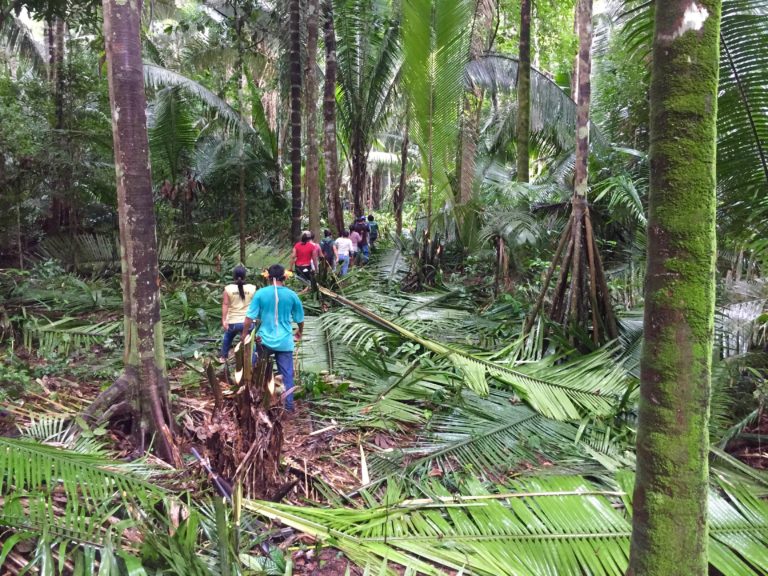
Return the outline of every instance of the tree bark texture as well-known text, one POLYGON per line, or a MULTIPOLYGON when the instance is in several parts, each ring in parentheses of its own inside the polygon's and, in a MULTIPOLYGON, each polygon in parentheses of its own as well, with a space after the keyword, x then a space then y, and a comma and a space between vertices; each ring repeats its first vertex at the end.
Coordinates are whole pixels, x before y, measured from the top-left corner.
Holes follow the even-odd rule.
POLYGON ((637 576, 685 575, 700 576, 707 575, 708 429, 715 292, 716 128, 721 2, 717 0, 670 0, 656 3, 650 106, 650 156, 651 168, 644 331, 637 444, 637 469, 633 501, 633 531, 628 575, 637 576))
POLYGON ((307 53, 305 71, 306 84, 305 95, 307 152, 306 169, 309 222, 309 229, 315 233, 316 238, 321 238, 320 229, 320 210, 321 206, 319 184, 319 155, 316 128, 317 124, 317 77, 316 66, 318 31, 318 22, 319 0, 308 0, 306 7, 307 44, 306 45, 307 53))
POLYGON ((592 18, 592 0, 579 0, 577 7, 577 16, 579 36, 578 69, 578 79, 576 101, 577 106, 576 129, 576 143, 574 189, 575 196, 585 198, 587 194, 588 182, 589 140, 590 125, 589 112, 591 96, 591 49, 593 33, 592 18))
POLYGON ((530 56, 531 48, 530 44, 531 30, 531 0, 521 0, 521 20, 519 46, 517 89, 517 101, 516 146, 517 182, 529 182, 529 144, 530 122, 530 79, 531 65, 530 56))
POLYGON ((125 374, 132 381, 139 404, 139 418, 137 434, 140 446, 154 437, 154 444, 159 455, 171 464, 181 465, 180 456, 171 433, 172 419, 170 413, 164 354, 162 325, 160 320, 159 279, 155 222, 146 125, 146 107, 140 37, 141 1, 125 2, 119 0, 103 0, 104 30, 113 131, 123 274, 126 356, 125 374))
POLYGON ((363 215, 364 211, 364 195, 367 178, 368 147, 364 141, 360 132, 356 129, 352 137, 351 148, 351 183, 353 198, 353 210, 356 217, 363 215))
POLYGON ((396 236, 402 233, 403 208, 407 189, 407 172, 408 152, 409 138, 408 140, 409 124, 408 105, 405 106, 406 111, 405 124, 401 149, 401 163, 399 181, 395 191, 393 199, 396 227, 396 236))
MULTIPOLYGON (((238 130, 238 167, 239 177, 238 186, 239 208, 239 256, 241 264, 245 264, 246 258, 246 220, 247 210, 245 194, 245 173, 244 150, 244 131, 241 126, 238 130)), ((245 75, 244 66, 244 51, 242 35, 243 31, 243 20, 244 16, 238 16, 235 8, 237 43, 237 63, 236 68, 238 76, 238 109, 240 114, 244 115, 246 108, 244 94, 245 75)))
POLYGON ((300 25, 300 0, 289 0, 289 67, 290 89, 291 128, 290 151, 291 173, 291 196, 292 200, 291 219, 291 237, 294 242, 298 241, 301 236, 302 196, 301 177, 301 138, 302 126, 301 91, 302 87, 300 25))
POLYGON ((335 230, 336 235, 340 235, 344 227, 344 219, 343 210, 339 194, 338 157, 336 135, 336 73, 337 69, 336 54, 336 41, 333 16, 333 0, 324 0, 324 33, 325 55, 325 76, 323 102, 324 152, 326 197, 329 223, 335 230))

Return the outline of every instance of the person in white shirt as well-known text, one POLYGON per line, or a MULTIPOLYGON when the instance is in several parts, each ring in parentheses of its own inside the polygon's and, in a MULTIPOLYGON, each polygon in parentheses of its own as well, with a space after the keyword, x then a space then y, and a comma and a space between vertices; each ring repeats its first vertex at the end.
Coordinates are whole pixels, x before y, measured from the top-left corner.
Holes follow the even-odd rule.
POLYGON ((335 244, 338 255, 338 262, 341 266, 341 276, 343 276, 347 273, 349 266, 351 253, 353 253, 353 244, 349 237, 350 233, 346 229, 341 232, 342 235, 336 239, 335 244))

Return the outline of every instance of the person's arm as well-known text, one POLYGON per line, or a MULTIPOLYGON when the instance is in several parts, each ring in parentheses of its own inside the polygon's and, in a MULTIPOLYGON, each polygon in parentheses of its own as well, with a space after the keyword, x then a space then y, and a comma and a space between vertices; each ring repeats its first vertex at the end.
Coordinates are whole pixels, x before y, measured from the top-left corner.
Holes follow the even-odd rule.
POLYGON ((333 245, 334 260, 338 261, 338 249, 335 243, 333 245))
POLYGON ((294 300, 294 303, 292 311, 292 316, 293 320, 297 323, 298 327, 298 331, 294 335, 294 340, 298 342, 302 339, 304 326, 304 310, 303 305, 299 297, 297 295, 294 300))
POLYGON ((294 269, 294 265, 296 261, 297 257, 296 248, 294 244, 291 255, 289 267, 289 271, 294 269))
POLYGON ((254 324, 254 319, 259 318, 260 311, 258 301, 255 296, 251 301, 244 320, 243 329, 241 336, 242 340, 249 334, 254 324))
POLYGON ((222 325, 224 330, 228 329, 227 317, 230 304, 229 296, 227 291, 225 290, 223 294, 222 303, 222 325))

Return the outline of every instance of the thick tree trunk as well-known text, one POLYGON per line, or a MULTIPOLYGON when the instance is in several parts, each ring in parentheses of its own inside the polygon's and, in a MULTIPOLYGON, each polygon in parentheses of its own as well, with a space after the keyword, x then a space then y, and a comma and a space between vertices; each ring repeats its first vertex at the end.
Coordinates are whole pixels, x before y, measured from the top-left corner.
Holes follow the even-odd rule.
POLYGON ((337 70, 336 55, 336 42, 333 15, 333 0, 324 0, 324 33, 325 55, 325 76, 323 102, 324 150, 326 197, 329 223, 335 230, 336 235, 340 235, 344 227, 344 219, 343 210, 339 194, 338 157, 336 135, 336 74, 337 70))
POLYGON ((530 57, 531 13, 531 0, 521 0, 521 22, 519 44, 519 57, 517 85, 517 101, 518 105, 516 129, 517 157, 517 182, 529 182, 529 144, 530 122, 530 72, 531 68, 530 57))
POLYGON ((393 200, 396 225, 396 234, 399 236, 402 232, 402 224, 403 208, 407 187, 407 172, 408 152, 409 138, 408 140, 409 124, 408 105, 405 106, 406 111, 405 124, 401 149, 401 162, 399 182, 395 192, 393 200))
POLYGON ((321 238, 320 229, 320 212, 321 206, 319 184, 319 156, 316 130, 317 122, 317 85, 316 60, 317 52, 319 0, 308 0, 306 17, 307 35, 307 54, 305 70, 306 86, 305 95, 306 117, 307 126, 306 130, 307 146, 306 172, 309 219, 309 229, 315 233, 316 238, 321 238))
POLYGON ((123 2, 119 0, 103 0, 104 30, 113 131, 123 273, 126 355, 125 374, 135 388, 139 404, 139 416, 137 437, 142 447, 154 437, 154 444, 159 455, 171 464, 181 465, 180 456, 171 432, 172 420, 170 412, 160 316, 159 283, 155 221, 149 162, 145 111, 146 107, 140 37, 141 2, 123 2))
POLYGON ((302 86, 301 67, 300 14, 300 0, 289 0, 289 68, 290 90, 291 130, 290 148, 292 209, 291 214, 291 237, 294 242, 299 240, 301 235, 302 198, 301 175, 302 162, 301 157, 301 133, 302 129, 301 90, 302 86))
POLYGON ((643 352, 637 442, 637 471, 633 503, 633 527, 629 574, 635 576, 679 575, 700 576, 707 575, 708 428, 715 291, 715 216, 716 204, 715 149, 721 2, 717 0, 670 0, 656 4, 651 91, 650 155, 651 169, 643 352))

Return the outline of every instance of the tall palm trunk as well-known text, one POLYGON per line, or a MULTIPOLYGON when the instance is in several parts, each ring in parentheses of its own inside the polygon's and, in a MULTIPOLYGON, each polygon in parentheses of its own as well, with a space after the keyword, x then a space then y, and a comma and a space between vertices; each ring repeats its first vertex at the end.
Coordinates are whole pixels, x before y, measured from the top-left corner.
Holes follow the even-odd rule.
POLYGON ((550 282, 557 267, 562 262, 554 291, 550 313, 551 319, 568 327, 581 327, 590 322, 592 338, 595 344, 607 339, 615 339, 618 335, 607 283, 595 236, 587 203, 590 122, 589 117, 591 86, 592 0, 578 0, 576 21, 579 39, 578 66, 575 172, 571 214, 544 280, 541 292, 525 324, 524 331, 528 332, 542 307, 550 282))
POLYGON ((159 455, 171 464, 180 465, 181 460, 171 432, 172 423, 165 370, 162 327, 160 317, 159 277, 154 209, 149 165, 145 98, 140 36, 141 1, 103 0, 104 30, 113 131, 121 246, 125 323, 125 377, 135 391, 133 397, 138 398, 139 417, 133 421, 140 447, 153 439, 159 455))
POLYGON ((306 172, 309 221, 309 229, 315 233, 316 237, 320 239, 320 210, 319 169, 318 146, 316 130, 317 122, 317 82, 316 63, 318 32, 318 22, 319 0, 308 0, 306 9, 307 43, 307 54, 305 70, 306 83, 305 98, 307 129, 306 127, 307 149, 306 172))
POLYGON ((325 76, 323 102, 324 150, 326 195, 329 222, 334 229, 339 236, 344 228, 344 219, 343 210, 339 194, 338 157, 336 135, 336 73, 337 69, 336 54, 336 42, 333 12, 333 0, 324 0, 324 33, 325 55, 325 76))
MULTIPOLYGON (((244 131, 241 126, 238 130, 238 166, 239 178, 238 187, 239 209, 239 253, 240 263, 244 264, 246 260, 246 220, 247 210, 245 194, 245 173, 244 150, 244 131)), ((236 68, 238 76, 238 111, 243 116, 245 112, 244 85, 245 81, 244 64, 244 51, 242 39, 243 16, 238 17, 237 10, 235 7, 237 43, 237 63, 236 68)))
POLYGON ((298 241, 301 235, 302 197, 301 176, 301 134, 302 128, 301 91, 302 86, 301 67, 300 12, 300 0, 289 0, 289 67, 290 89, 291 129, 290 147, 292 208, 291 213, 291 236, 293 241, 298 241))
POLYGON ((530 45, 531 29, 531 0, 521 0, 521 18, 519 46, 517 89, 517 121, 516 125, 517 159, 517 182, 529 183, 529 143, 530 121, 530 76, 531 66, 530 55, 531 49, 530 45))
POLYGON ((352 138, 351 147, 351 183, 353 198, 353 207, 355 216, 361 216, 364 211, 364 195, 367 176, 368 149, 360 134, 356 131, 352 138))
POLYGON ((717 0, 670 0, 656 4, 650 103, 650 158, 651 168, 645 308, 637 445, 637 470, 633 502, 633 522, 629 574, 637 576, 672 574, 703 576, 708 573, 707 549, 708 467, 708 428, 715 293, 716 221, 716 129, 721 2, 717 0), (698 18, 691 20, 690 8, 695 5, 698 18))
POLYGON ((408 140, 409 126, 409 121, 408 106, 406 102, 405 111, 406 109, 405 124, 401 149, 401 161, 399 182, 396 188, 393 200, 396 224, 396 234, 399 236, 402 232, 402 224, 403 208, 407 187, 407 172, 408 152, 409 138, 408 140))

